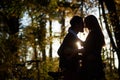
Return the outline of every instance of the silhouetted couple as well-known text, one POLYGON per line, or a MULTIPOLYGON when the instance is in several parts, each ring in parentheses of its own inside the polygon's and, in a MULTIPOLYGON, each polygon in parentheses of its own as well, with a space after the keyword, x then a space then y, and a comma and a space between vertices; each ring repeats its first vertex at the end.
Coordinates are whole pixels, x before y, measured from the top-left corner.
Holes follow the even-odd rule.
POLYGON ((105 74, 103 69, 103 65, 101 56, 101 52, 102 48, 105 44, 104 38, 103 34, 96 17, 92 15, 90 15, 86 17, 85 16, 84 23, 82 18, 78 16, 73 16, 73 17, 70 21, 71 26, 68 31, 68 33, 65 37, 59 49, 58 50, 58 54, 60 58, 60 60, 59 65, 63 73, 64 79, 62 80, 105 80, 105 74), (89 33, 85 41, 83 42, 79 39, 77 35, 79 32, 83 32, 83 28, 88 28, 89 32, 89 33), (78 48, 77 44, 75 43, 79 41, 82 44, 83 48, 79 49, 78 48), (78 55, 80 53, 83 55, 78 55))

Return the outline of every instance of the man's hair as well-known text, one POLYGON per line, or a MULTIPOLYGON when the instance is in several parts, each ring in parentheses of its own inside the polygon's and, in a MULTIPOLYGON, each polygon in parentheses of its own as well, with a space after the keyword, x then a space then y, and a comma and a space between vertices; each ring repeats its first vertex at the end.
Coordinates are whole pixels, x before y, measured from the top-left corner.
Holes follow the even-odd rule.
POLYGON ((75 26, 74 25, 82 22, 82 17, 78 16, 73 16, 73 17, 70 21, 71 26, 75 26))

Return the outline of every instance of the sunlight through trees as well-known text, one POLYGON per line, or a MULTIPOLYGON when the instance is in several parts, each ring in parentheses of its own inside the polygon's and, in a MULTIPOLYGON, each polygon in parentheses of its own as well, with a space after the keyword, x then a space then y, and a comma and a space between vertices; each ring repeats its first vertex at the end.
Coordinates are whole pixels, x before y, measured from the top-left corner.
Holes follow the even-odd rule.
MULTIPOLYGON (((47 72, 59 72, 59 58, 57 54, 57 50, 67 32, 67 30, 70 26, 69 21, 73 15, 78 15, 84 18, 86 16, 90 14, 91 14, 95 15, 98 19, 105 37, 106 42, 106 46, 103 48, 102 53, 102 57, 105 65, 105 69, 107 80, 117 80, 120 75, 120 63, 119 65, 120 59, 120 25, 119 21, 120 17, 120 1, 118 0, 1 0, 0 3, 0 80, 17 80, 24 79, 45 80, 53 80, 53 78, 47 74, 49 73, 47 72)), ((85 39, 88 33, 86 29, 84 33, 80 33, 78 36, 84 40, 86 40, 85 39)))

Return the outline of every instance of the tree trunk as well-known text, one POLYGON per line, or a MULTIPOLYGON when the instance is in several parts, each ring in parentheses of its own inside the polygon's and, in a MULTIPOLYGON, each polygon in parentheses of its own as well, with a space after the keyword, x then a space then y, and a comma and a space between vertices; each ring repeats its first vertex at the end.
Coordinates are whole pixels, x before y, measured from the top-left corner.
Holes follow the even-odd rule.
POLYGON ((50 24, 49 32, 50 34, 50 43, 49 56, 51 60, 52 58, 52 20, 49 20, 50 24))
MULTIPOLYGON (((117 45, 117 51, 118 61, 120 62, 120 31, 119 18, 117 15, 117 13, 116 8, 114 0, 104 0, 106 6, 108 10, 110 15, 109 15, 111 23, 113 27, 114 32, 117 45)), ((119 65, 118 71, 119 75, 120 77, 120 63, 119 65)))
POLYGON ((61 38, 62 40, 65 35, 65 11, 61 12, 63 13, 62 15, 62 19, 61 32, 61 36, 60 41, 61 43, 61 38))
MULTIPOLYGON (((102 8, 103 13, 103 17, 105 21, 106 26, 108 33, 109 36, 112 44, 113 49, 116 51, 118 58, 119 63, 120 61, 120 31, 119 20, 117 16, 115 4, 113 0, 109 0, 108 2, 108 0, 104 0, 106 6, 110 15, 110 17, 109 15, 112 26, 114 30, 115 37, 117 45, 117 47, 114 42, 110 31, 109 32, 109 27, 107 21, 107 19, 105 15, 105 12, 103 4, 103 0, 99 0, 99 2, 102 8)), ((120 77, 120 63, 118 67, 118 73, 120 77)))

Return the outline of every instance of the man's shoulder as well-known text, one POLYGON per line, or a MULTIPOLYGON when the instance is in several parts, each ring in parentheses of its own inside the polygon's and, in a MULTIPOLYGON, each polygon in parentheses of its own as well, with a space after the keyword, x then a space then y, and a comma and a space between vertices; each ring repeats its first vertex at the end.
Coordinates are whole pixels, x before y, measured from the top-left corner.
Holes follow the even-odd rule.
POLYGON ((75 36, 71 33, 69 33, 64 37, 67 38, 71 38, 69 39, 76 38, 76 36, 75 36))

